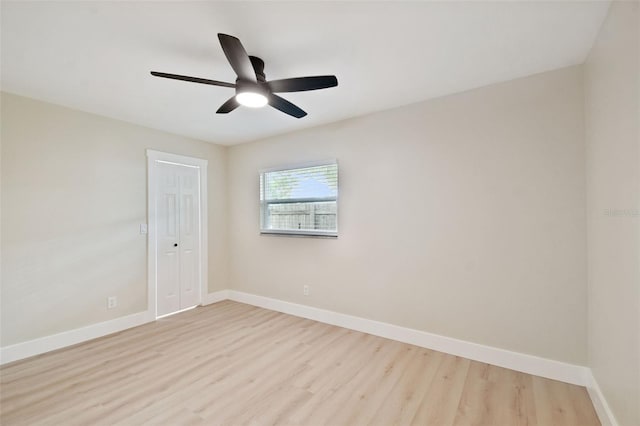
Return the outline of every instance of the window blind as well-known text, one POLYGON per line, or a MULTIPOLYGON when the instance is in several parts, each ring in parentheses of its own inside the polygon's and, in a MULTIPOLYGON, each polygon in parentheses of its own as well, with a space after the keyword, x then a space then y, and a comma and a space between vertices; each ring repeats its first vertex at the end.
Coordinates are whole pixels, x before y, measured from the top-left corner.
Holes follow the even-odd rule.
POLYGON ((337 236, 338 167, 336 162, 333 163, 263 172, 260 175, 261 233, 267 233, 337 236))

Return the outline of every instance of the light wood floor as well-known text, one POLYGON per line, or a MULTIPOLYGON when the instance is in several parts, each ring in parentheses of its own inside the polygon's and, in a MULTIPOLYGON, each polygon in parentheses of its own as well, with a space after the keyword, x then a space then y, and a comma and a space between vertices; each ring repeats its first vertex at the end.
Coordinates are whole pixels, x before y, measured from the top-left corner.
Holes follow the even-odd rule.
POLYGON ((247 424, 356 425, 360 424, 479 425, 562 425, 588 426, 600 424, 584 388, 521 373, 381 338, 234 302, 227 301, 199 308, 110 336, 5 366, 1 369, 0 424, 5 425, 21 424, 84 425, 111 424, 133 425, 144 424, 247 424))

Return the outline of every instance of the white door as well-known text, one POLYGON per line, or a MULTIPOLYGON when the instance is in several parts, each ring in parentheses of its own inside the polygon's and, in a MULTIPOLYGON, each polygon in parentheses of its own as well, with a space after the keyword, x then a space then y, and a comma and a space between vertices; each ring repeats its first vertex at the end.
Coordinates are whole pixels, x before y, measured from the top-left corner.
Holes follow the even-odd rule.
POLYGON ((157 173, 156 213, 157 234, 157 316, 167 315, 199 304, 200 300, 200 243, 199 168, 163 162, 155 162, 157 173))

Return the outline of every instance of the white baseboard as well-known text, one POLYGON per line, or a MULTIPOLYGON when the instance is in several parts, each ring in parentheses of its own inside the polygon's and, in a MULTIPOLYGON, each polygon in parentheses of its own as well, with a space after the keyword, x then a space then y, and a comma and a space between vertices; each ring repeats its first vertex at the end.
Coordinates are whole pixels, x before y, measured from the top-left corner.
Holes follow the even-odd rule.
POLYGON ((603 394, 591 370, 588 371, 588 383, 586 387, 602 426, 618 426, 618 423, 603 394))
POLYGON ((581 386, 586 386, 589 373, 589 368, 585 367, 520 353, 452 338, 372 320, 270 298, 237 291, 229 290, 228 297, 232 300, 334 325, 435 350, 489 364, 581 386))
POLYGON ((0 364, 4 364, 37 355, 76 344, 141 325, 154 320, 147 311, 144 311, 107 321, 60 333, 0 348, 0 364))
POLYGON ((229 290, 221 290, 216 292, 210 293, 208 293, 202 302, 202 306, 207 305, 229 299, 229 290))

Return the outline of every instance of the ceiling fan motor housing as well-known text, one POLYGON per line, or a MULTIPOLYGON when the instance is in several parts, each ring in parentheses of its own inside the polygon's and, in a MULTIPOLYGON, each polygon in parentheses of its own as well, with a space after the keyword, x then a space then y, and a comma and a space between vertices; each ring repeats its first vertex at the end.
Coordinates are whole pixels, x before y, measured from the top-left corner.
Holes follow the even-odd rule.
POLYGON ((266 97, 270 94, 267 84, 259 82, 258 83, 250 82, 238 79, 236 81, 236 95, 241 93, 248 92, 260 94, 266 97))
POLYGON ((264 61, 260 58, 253 56, 249 56, 252 65, 255 71, 257 83, 239 78, 236 79, 236 94, 247 92, 260 94, 266 97, 270 93, 264 72, 264 61))

